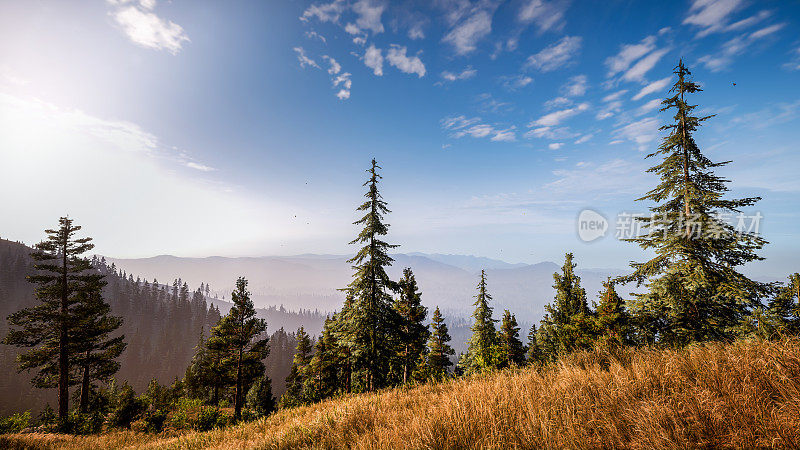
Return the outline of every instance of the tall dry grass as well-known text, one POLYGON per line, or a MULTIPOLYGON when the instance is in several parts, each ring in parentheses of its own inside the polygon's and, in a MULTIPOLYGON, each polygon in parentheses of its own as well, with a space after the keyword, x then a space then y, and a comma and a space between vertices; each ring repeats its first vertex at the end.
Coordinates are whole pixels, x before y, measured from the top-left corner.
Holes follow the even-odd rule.
POLYGON ((531 368, 487 374, 435 384, 334 399, 316 405, 283 411, 261 420, 226 429, 171 437, 120 432, 88 437, 68 437, 52 435, 16 435, 0 437, 0 448, 109 448, 136 447, 160 449, 239 448, 285 449, 310 447, 324 449, 357 448, 461 449, 468 448, 758 448, 800 448, 800 341, 795 339, 776 342, 744 342, 700 345, 681 350, 625 349, 614 352, 600 350, 575 354, 556 365, 539 370, 531 368))

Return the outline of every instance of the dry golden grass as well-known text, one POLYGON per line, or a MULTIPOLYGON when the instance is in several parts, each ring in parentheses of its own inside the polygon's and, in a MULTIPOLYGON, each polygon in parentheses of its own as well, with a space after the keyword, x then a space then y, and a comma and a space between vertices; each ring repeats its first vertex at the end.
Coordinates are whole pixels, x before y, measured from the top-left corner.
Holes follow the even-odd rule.
POLYGON ((800 448, 800 340, 786 340, 778 342, 743 342, 695 346, 679 351, 627 349, 616 352, 593 351, 576 354, 556 365, 540 370, 529 368, 482 375, 430 385, 334 399, 316 405, 283 411, 261 420, 221 430, 190 433, 172 437, 121 432, 85 437, 69 437, 54 435, 14 435, 0 437, 1 448, 112 448, 135 447, 158 449, 241 448, 285 449, 296 448, 399 448, 422 449, 507 448, 771 448, 800 448))

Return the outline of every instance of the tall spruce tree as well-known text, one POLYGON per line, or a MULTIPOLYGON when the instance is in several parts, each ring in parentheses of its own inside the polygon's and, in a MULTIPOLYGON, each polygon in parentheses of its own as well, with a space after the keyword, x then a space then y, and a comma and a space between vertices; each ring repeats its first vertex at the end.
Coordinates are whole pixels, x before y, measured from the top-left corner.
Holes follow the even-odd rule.
POLYGON ((459 362, 459 366, 467 373, 472 373, 493 366, 493 349, 496 342, 496 333, 495 324, 496 320, 492 318, 492 308, 488 305, 492 297, 487 291, 485 270, 482 270, 477 288, 478 292, 475 296, 476 300, 473 304, 476 308, 472 315, 474 322, 471 328, 472 334, 468 342, 467 352, 459 362))
POLYGON ((725 215, 737 213, 761 199, 756 197, 729 200, 724 198, 728 181, 713 172, 731 161, 714 163, 700 151, 693 137, 694 132, 711 116, 699 117, 694 115, 695 105, 688 104, 686 96, 701 91, 700 86, 691 80, 691 74, 681 60, 674 70, 677 79, 669 92, 671 96, 663 101, 661 111, 674 110, 673 121, 660 129, 669 132, 655 152, 649 154, 646 158, 660 158, 660 162, 647 171, 660 175, 660 183, 638 200, 656 203, 650 209, 652 216, 639 218, 642 233, 629 239, 644 249, 655 253, 655 257, 644 263, 632 263, 633 273, 619 279, 624 282, 634 281, 648 286, 648 293, 637 295, 633 312, 648 318, 656 318, 650 334, 664 344, 679 346, 695 341, 726 339, 731 338, 750 310, 760 304, 762 297, 769 294, 772 286, 754 281, 737 271, 738 267, 748 262, 763 259, 755 253, 767 243, 754 232, 739 230, 725 220, 725 215))
POLYGON ((540 363, 545 362, 545 357, 539 342, 537 329, 535 324, 533 324, 530 329, 528 335, 528 340, 526 354, 526 360, 529 364, 540 363))
POLYGON ((124 335, 113 337, 108 336, 123 324, 122 318, 110 314, 111 308, 104 300, 102 296, 102 288, 106 282, 99 282, 89 283, 79 295, 80 299, 76 309, 79 320, 76 325, 75 344, 77 351, 76 366, 80 372, 81 385, 79 409, 82 413, 88 412, 89 400, 89 393, 93 388, 92 381, 107 382, 120 369, 120 363, 115 359, 120 356, 127 346, 124 335))
POLYGON ((34 266, 36 273, 28 277, 29 281, 36 284, 35 296, 41 302, 35 306, 18 311, 8 317, 9 325, 13 327, 5 338, 3 343, 32 349, 18 356, 19 371, 39 369, 31 382, 38 388, 58 388, 58 416, 62 424, 67 417, 69 406, 69 386, 77 383, 73 363, 81 349, 75 345, 76 328, 81 319, 77 310, 83 297, 77 294, 85 291, 86 287, 100 282, 102 275, 92 269, 91 261, 80 256, 94 247, 89 237, 76 239, 75 235, 82 227, 73 224, 73 220, 66 217, 60 217, 58 230, 46 229, 47 239, 37 244, 31 256, 37 262, 34 266))
POLYGON ((402 383, 409 381, 409 377, 426 350, 426 342, 429 336, 430 332, 424 322, 427 316, 427 308, 421 305, 421 296, 411 268, 404 268, 402 279, 398 282, 399 294, 393 305, 399 317, 398 337, 399 343, 399 349, 397 357, 402 383))
POLYGON ((280 401, 281 407, 288 407, 300 405, 308 402, 304 391, 309 364, 312 358, 313 344, 310 337, 301 325, 296 334, 297 345, 289 375, 286 377, 286 390, 280 401))
POLYGON ((613 281, 609 279, 603 283, 604 290, 600 292, 600 302, 596 305, 595 312, 595 325, 598 341, 606 345, 617 346, 631 344, 630 327, 630 321, 624 303, 615 290, 613 281))
POLYGON ((591 346, 593 339, 592 318, 587 302, 585 291, 580 284, 580 277, 576 275, 574 270, 576 265, 573 261, 573 254, 567 252, 561 274, 554 273, 556 296, 553 303, 545 306, 546 313, 541 322, 537 341, 546 359, 551 361, 557 359, 559 355, 568 353, 574 350, 591 346))
POLYGON ((421 369, 421 378, 425 379, 430 378, 436 380, 440 380, 447 376, 449 369, 453 364, 449 357, 456 353, 453 348, 448 344, 451 340, 447 326, 441 314, 438 305, 433 314, 430 326, 430 334, 427 345, 428 347, 424 365, 421 369))
POLYGON ((390 280, 385 270, 394 261, 388 254, 389 250, 396 247, 382 240, 382 236, 387 235, 389 225, 383 223, 384 215, 390 212, 378 189, 378 184, 381 177, 378 173, 379 166, 373 158, 370 169, 366 170, 370 175, 364 186, 368 187, 365 196, 367 200, 356 209, 365 213, 363 217, 353 224, 364 226, 357 238, 349 243, 363 245, 353 258, 349 260, 355 272, 352 281, 345 290, 352 296, 352 307, 342 311, 341 337, 343 345, 347 346, 350 353, 353 374, 357 379, 358 389, 369 391, 386 386, 389 380, 390 364, 397 345, 395 331, 399 322, 397 315, 392 306, 392 298, 390 292, 396 290, 396 284, 390 280))
POLYGON ((262 361, 269 354, 268 339, 260 337, 267 331, 266 320, 256 317, 256 312, 247 287, 248 281, 241 276, 236 283, 236 289, 232 292, 231 297, 233 304, 228 314, 222 318, 218 324, 211 329, 211 335, 207 342, 207 347, 224 355, 223 364, 228 369, 234 384, 234 411, 236 419, 240 417, 246 393, 253 381, 264 375, 265 368, 262 361))
POLYGON ((520 329, 515 317, 507 310, 505 310, 502 320, 500 329, 497 334, 497 342, 495 346, 495 365, 499 368, 504 368, 512 366, 519 366, 523 364, 525 360, 525 349, 523 344, 520 339, 519 334, 520 329))

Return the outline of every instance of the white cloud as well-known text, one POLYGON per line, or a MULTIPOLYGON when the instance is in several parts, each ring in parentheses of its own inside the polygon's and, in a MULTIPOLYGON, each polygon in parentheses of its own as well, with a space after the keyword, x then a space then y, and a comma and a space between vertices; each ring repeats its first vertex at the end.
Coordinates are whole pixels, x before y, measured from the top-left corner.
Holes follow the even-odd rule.
POLYGON ((307 31, 303 34, 309 39, 318 39, 324 43, 328 43, 325 37, 318 33, 314 31, 307 31))
POLYGON ((347 23, 344 28, 345 32, 349 34, 355 35, 363 33, 362 32, 362 30, 352 23, 347 23))
POLYGON ((558 126, 562 121, 589 109, 589 103, 581 103, 575 107, 557 111, 547 114, 532 122, 527 126, 532 127, 536 126, 547 127, 558 126))
POLYGON ((520 89, 527 86, 533 82, 533 78, 529 76, 523 75, 518 75, 514 76, 504 76, 499 79, 503 81, 503 86, 507 89, 511 90, 515 90, 520 89))
POLYGON ((374 47, 374 45, 370 45, 370 47, 366 51, 364 57, 364 61, 366 66, 372 69, 375 75, 382 76, 383 74, 383 58, 381 49, 374 47))
POLYGON ((425 34, 423 29, 424 23, 423 21, 418 21, 411 26, 408 31, 408 37, 413 40, 421 39, 425 39, 425 34))
POLYGON ((551 150, 557 150, 563 147, 564 143, 558 142, 560 143, 551 143, 547 146, 551 150))
POLYGON ((671 77, 667 77, 662 79, 655 81, 649 84, 644 87, 636 94, 631 99, 635 101, 640 99, 648 95, 659 91, 665 88, 671 81, 671 77))
POLYGON ((793 59, 789 62, 785 63, 783 67, 789 70, 800 70, 800 46, 792 51, 793 59))
POLYGON ((381 33, 385 30, 381 21, 381 16, 386 6, 383 1, 365 0, 359 0, 352 5, 353 10, 358 16, 356 23, 359 28, 369 30, 376 34, 381 33))
POLYGON ((328 73, 332 75, 338 74, 341 70, 341 65, 333 58, 327 55, 324 55, 323 58, 329 62, 330 68, 328 69, 328 73))
POLYGON ((627 88, 607 95, 603 98, 604 103, 605 102, 611 102, 617 100, 622 96, 628 92, 627 88))
POLYGON ((420 78, 424 76, 426 71, 425 67, 419 57, 415 56, 408 57, 406 47, 402 47, 398 45, 392 45, 387 51, 387 59, 390 65, 394 66, 404 73, 417 74, 420 78))
POLYGON ((491 33, 492 14, 486 10, 480 9, 475 12, 449 31, 447 35, 443 38, 443 42, 447 42, 453 46, 457 54, 462 55, 468 54, 476 49, 477 41, 491 33))
POLYGON ((338 99, 339 98, 341 100, 349 99, 350 97, 350 91, 345 89, 341 89, 336 95, 338 99))
POLYGON ((444 80, 448 81, 452 81, 468 79, 474 77, 478 71, 469 66, 463 70, 459 73, 455 73, 447 71, 442 72, 441 76, 444 80))
POLYGON ((190 161, 185 164, 185 165, 190 168, 203 172, 210 172, 215 170, 217 170, 212 167, 191 161, 190 161))
POLYGON ((556 108, 561 108, 572 104, 572 100, 562 96, 546 101, 543 106, 548 110, 556 108))
POLYGON ((736 56, 743 54, 748 48, 758 40, 765 38, 779 31, 786 26, 785 22, 768 26, 748 34, 742 34, 731 39, 724 43, 718 53, 706 55, 699 59, 708 69, 714 72, 720 71, 730 66, 736 56))
POLYGON ((639 150, 642 151, 646 150, 648 144, 658 138, 658 122, 654 117, 649 117, 626 125, 621 128, 616 130, 615 133, 620 139, 625 139, 634 142, 639 150))
POLYGON ((536 138, 544 138, 552 140, 571 139, 578 137, 580 135, 572 131, 567 127, 556 127, 545 126, 541 127, 538 127, 528 131, 524 135, 525 139, 536 138))
POLYGON ((556 0, 552 1, 536 0, 527 0, 521 7, 517 16, 518 21, 525 24, 534 23, 540 32, 550 31, 548 30, 559 31, 565 26, 564 16, 568 5, 568 1, 562 1, 556 0))
POLYGON ((499 130, 496 126, 482 122, 480 118, 467 118, 463 115, 443 118, 440 122, 443 129, 450 131, 450 137, 458 139, 463 137, 484 138, 489 137, 492 142, 511 142, 516 141, 515 127, 511 127, 499 130))
POLYGON ((302 21, 307 21, 311 18, 315 18, 321 22, 330 22, 337 23, 346 6, 344 0, 335 0, 330 3, 312 5, 304 11, 300 19, 302 21))
POLYGON ((314 60, 310 58, 305 54, 305 50, 301 47, 296 47, 292 49, 297 53, 297 58, 300 65, 302 69, 308 66, 313 67, 320 69, 320 66, 314 60))
POLYGON ((171 21, 162 19, 151 11, 155 6, 155 0, 144 0, 137 5, 126 2, 116 3, 119 7, 111 14, 131 41, 144 47, 159 50, 166 50, 174 55, 181 51, 183 42, 190 42, 188 37, 181 26, 171 21))
POLYGON ((607 58, 605 63, 608 68, 608 76, 611 77, 621 72, 627 71, 635 61, 651 52, 655 49, 656 36, 648 36, 637 44, 633 44, 623 45, 617 55, 607 58))
POLYGON ((569 195, 579 192, 583 193, 587 192, 587 186, 591 187, 591 194, 595 197, 613 197, 622 195, 627 197, 632 194, 641 192, 641 186, 645 185, 647 176, 641 163, 635 164, 622 159, 614 159, 605 163, 597 165, 587 162, 576 164, 576 168, 571 170, 563 169, 554 170, 553 173, 558 179, 543 186, 546 190, 556 193, 569 195))
POLYGON ((340 100, 344 100, 350 98, 350 93, 352 82, 350 78, 351 74, 347 72, 344 72, 333 77, 332 81, 334 88, 340 88, 336 95, 340 100))
POLYGON ((529 56, 524 67, 533 67, 543 72, 547 72, 552 71, 570 64, 573 58, 577 55, 580 50, 583 38, 575 36, 566 36, 557 42, 550 45, 541 51, 533 55, 529 56))
POLYGON ((729 16, 744 4, 744 0, 692 0, 692 4, 689 11, 689 15, 683 20, 683 24, 688 24, 695 25, 703 29, 698 33, 698 37, 702 37, 712 33, 724 30, 729 20, 729 16))
POLYGON ((576 144, 581 144, 589 141, 593 136, 593 134, 586 134, 574 142, 576 144))
POLYGON ((586 75, 578 75, 570 78, 561 88, 561 92, 568 97, 572 97, 581 96, 585 94, 587 90, 588 86, 587 77, 586 75))
POLYGON ((670 49, 661 49, 652 52, 641 59, 623 74, 622 78, 627 81, 643 81, 646 73, 652 69, 655 65, 670 49))
POLYGON ((662 100, 659 98, 655 98, 640 106, 637 110, 637 115, 643 115, 648 113, 660 107, 662 100))

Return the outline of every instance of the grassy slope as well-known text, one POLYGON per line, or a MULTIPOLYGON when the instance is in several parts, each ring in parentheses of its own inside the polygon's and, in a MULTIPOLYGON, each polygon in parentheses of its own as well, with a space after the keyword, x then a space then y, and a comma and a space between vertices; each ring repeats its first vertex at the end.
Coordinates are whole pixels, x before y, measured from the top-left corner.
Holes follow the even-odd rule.
POLYGON ((576 354, 557 365, 540 371, 531 368, 482 375, 443 383, 329 400, 318 405, 282 411, 268 418, 227 429, 172 437, 121 432, 89 437, 69 437, 54 435, 17 435, 0 437, 0 447, 120 448, 127 445, 149 448, 450 448, 639 448, 800 447, 800 340, 787 340, 779 342, 740 342, 729 345, 703 345, 680 351, 628 349, 613 355, 599 351, 576 354))

